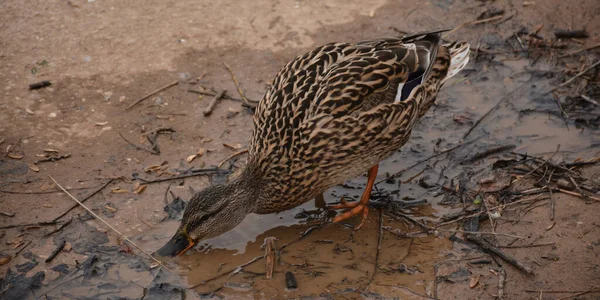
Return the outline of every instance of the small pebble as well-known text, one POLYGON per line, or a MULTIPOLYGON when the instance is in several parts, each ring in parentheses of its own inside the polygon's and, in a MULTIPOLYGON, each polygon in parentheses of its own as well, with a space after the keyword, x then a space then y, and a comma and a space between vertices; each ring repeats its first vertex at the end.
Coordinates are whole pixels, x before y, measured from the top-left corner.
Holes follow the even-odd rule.
POLYGON ((294 290, 297 289, 297 282, 295 277, 293 273, 289 271, 287 271, 285 275, 286 288, 290 290, 294 290))

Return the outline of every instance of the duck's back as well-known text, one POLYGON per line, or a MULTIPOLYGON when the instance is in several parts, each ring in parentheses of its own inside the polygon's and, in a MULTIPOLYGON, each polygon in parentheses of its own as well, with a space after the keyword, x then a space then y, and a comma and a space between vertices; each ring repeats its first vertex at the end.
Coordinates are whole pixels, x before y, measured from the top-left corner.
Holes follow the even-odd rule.
MULTIPOLYGON (((408 117, 419 114, 417 104, 403 102, 414 88, 420 85, 430 72, 439 48, 440 33, 436 32, 401 38, 382 39, 351 44, 347 43, 333 43, 325 45, 292 60, 278 73, 257 108, 254 117, 254 129, 250 144, 248 164, 250 171, 266 183, 271 194, 279 198, 283 210, 311 199, 313 194, 365 171, 367 167, 388 155, 394 144, 403 144, 408 137, 412 124, 395 124, 394 128, 405 126, 407 130, 384 133, 399 117, 411 122, 408 117), (379 111, 385 104, 398 103, 392 114, 379 111), (358 141, 365 139, 377 144, 368 145, 358 141)), ((266 207, 273 211, 278 203, 269 203, 266 207)))

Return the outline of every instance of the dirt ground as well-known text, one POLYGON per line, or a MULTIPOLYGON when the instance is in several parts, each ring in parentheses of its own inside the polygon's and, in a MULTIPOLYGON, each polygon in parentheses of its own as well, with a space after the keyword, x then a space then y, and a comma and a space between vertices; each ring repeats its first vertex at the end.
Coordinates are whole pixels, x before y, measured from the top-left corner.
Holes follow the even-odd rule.
MULTIPOLYGON (((481 235, 534 271, 530 275, 470 242, 461 221, 437 227, 455 213, 465 215, 471 205, 456 199, 457 189, 492 191, 509 171, 495 167, 497 161, 514 161, 525 152, 547 161, 534 175, 562 162, 585 161, 600 157, 600 105, 600 85, 596 68, 556 91, 558 102, 547 92, 599 60, 599 47, 560 57, 600 43, 600 5, 597 0, 565 1, 479 1, 475 0, 387 1, 226 1, 10 0, 0 1, 0 250, 0 299, 264 299, 301 298, 346 299, 364 298, 385 299, 600 299, 600 226, 598 192, 600 168, 592 164, 576 168, 588 190, 588 199, 559 192, 514 198, 501 194, 499 219, 481 218, 481 235), (81 200, 92 194, 85 204, 147 252, 154 252, 169 239, 179 222, 166 219, 165 204, 225 179, 222 175, 198 176, 143 185, 144 180, 165 179, 194 169, 211 168, 247 145, 251 127, 251 111, 244 106, 225 64, 230 66, 248 99, 259 100, 272 77, 289 60, 325 42, 361 40, 426 30, 461 26, 446 39, 468 40, 473 47, 471 62, 460 76, 445 85, 435 105, 414 130, 412 139, 396 154, 380 164, 376 196, 397 200, 426 200, 426 204, 402 207, 399 211, 425 224, 427 231, 410 221, 372 209, 366 225, 359 232, 344 224, 320 224, 318 204, 313 201, 278 215, 251 215, 233 231, 204 243, 182 256, 164 262, 170 271, 158 267, 141 252, 124 244, 118 236, 79 207, 59 218, 75 203, 52 183, 51 176, 81 200), (273 279, 264 279, 264 259, 239 269, 235 268, 265 253, 260 247, 266 237, 277 237, 277 247, 290 243, 280 254, 273 279), (210 117, 202 114, 212 97, 188 91, 226 90, 227 99, 220 100, 210 117), (550 45, 556 30, 585 29, 590 37, 562 40, 550 45), (161 128, 173 129, 156 137, 160 154, 149 153, 148 133, 161 128), (395 180, 385 178, 437 153, 441 154, 404 172, 395 180), (286 289, 285 277, 288 271, 295 275, 298 289, 286 289), (154 94, 128 109, 139 98, 173 82, 179 83, 154 94), (44 262, 63 240, 67 246, 50 262, 44 262), (52 86, 30 91, 29 84, 49 80, 52 86), (35 164, 37 160, 69 154, 67 158, 35 164), (497 146, 507 146, 505 150, 474 157, 497 146), (493 175, 492 187, 480 184, 493 175), (201 148, 205 153, 188 162, 201 148)), ((325 202, 338 202, 341 195, 358 198, 367 179, 361 176, 325 193, 325 202)), ((553 176, 545 173, 540 177, 524 176, 510 191, 524 191, 553 176)), ((243 156, 223 166, 234 171, 243 166, 243 156)))

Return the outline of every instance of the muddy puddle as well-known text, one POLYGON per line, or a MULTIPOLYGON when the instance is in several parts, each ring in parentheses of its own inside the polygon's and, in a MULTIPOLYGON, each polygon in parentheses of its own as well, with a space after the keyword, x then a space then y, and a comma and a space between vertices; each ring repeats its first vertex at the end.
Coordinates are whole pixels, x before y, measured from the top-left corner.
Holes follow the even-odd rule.
MULTIPOLYGON (((434 283, 434 267, 444 259, 461 257, 461 248, 448 239, 449 233, 439 232, 438 236, 418 233, 410 237, 399 237, 388 232, 408 233, 421 231, 412 225, 383 217, 384 229, 380 250, 376 251, 379 233, 378 210, 372 208, 366 225, 356 233, 351 227, 357 220, 351 220, 350 225, 328 224, 299 240, 300 236, 319 220, 306 221, 307 210, 318 216, 321 211, 313 200, 292 210, 272 215, 251 215, 233 231, 208 241, 169 263, 182 277, 187 285, 196 287, 198 292, 211 296, 257 298, 315 296, 330 297, 374 297, 392 295, 407 299, 422 299, 422 295, 433 295, 434 283), (266 237, 276 237, 278 247, 293 242, 282 252, 276 265, 274 279, 264 279, 265 269, 264 260, 260 260, 231 274, 226 273, 262 254, 261 244, 266 237), (298 288, 292 291, 285 289, 285 275, 287 271, 293 272, 298 282, 298 288), (379 251, 378 268, 373 277, 376 256, 379 251), (367 284, 372 295, 362 290, 367 284)), ((380 164, 376 197, 394 201, 426 201, 426 203, 407 207, 405 211, 418 219, 431 224, 440 222, 440 218, 463 208, 445 203, 439 188, 423 187, 423 182, 448 186, 469 168, 474 180, 490 175, 484 161, 504 157, 506 150, 481 159, 472 160, 474 154, 499 146, 505 146, 510 151, 540 155, 555 152, 559 143, 561 156, 568 157, 570 153, 593 153, 592 145, 600 141, 597 134, 571 124, 568 129, 561 117, 537 112, 556 108, 555 100, 551 96, 543 95, 550 87, 548 78, 536 78, 520 75, 529 68, 530 61, 526 59, 512 60, 499 68, 487 68, 485 61, 473 64, 471 75, 451 81, 438 98, 439 106, 418 125, 411 140, 396 154, 380 164), (458 145, 461 138, 463 145, 449 155, 442 155, 407 171, 397 179, 387 182, 383 180, 425 158, 458 145), (493 109, 487 121, 474 128, 466 139, 464 135, 478 117, 493 109), (475 163, 465 165, 464 161, 475 163)), ((362 177, 348 181, 345 185, 332 188, 323 196, 327 203, 339 202, 340 197, 359 199, 366 180, 362 177)), ((151 231, 162 237, 147 248, 157 248, 167 239, 179 223, 171 223, 151 231)))
MULTIPOLYGON (((120 42, 153 48, 138 65, 122 53, 115 72, 130 68, 136 76, 89 75, 93 68, 77 64, 78 72, 37 93, 23 90, 14 101, 32 106, 12 114, 1 112, 0 117, 11 121, 10 131, 0 127, 0 143, 5 150, 9 142, 25 159, 0 160, 0 199, 3 207, 0 218, 0 252, 0 299, 316 299, 496 299, 498 291, 499 270, 507 269, 506 299, 525 299, 535 291, 563 288, 580 292, 600 285, 599 230, 597 207, 578 198, 555 194, 556 216, 549 220, 546 202, 525 207, 526 213, 507 207, 497 229, 484 225, 482 231, 499 230, 492 237, 510 253, 535 270, 536 276, 527 276, 467 243, 459 222, 428 232, 411 221, 389 215, 389 202, 396 210, 427 226, 434 226, 466 208, 472 199, 455 197, 453 190, 478 190, 478 182, 490 178, 494 161, 515 159, 517 153, 572 162, 600 156, 600 118, 596 104, 583 103, 566 93, 548 93, 559 82, 571 77, 593 61, 576 58, 557 67, 555 49, 531 46, 531 51, 521 51, 514 32, 532 22, 559 23, 574 16, 562 17, 563 11, 539 2, 552 22, 511 3, 500 1, 506 10, 501 23, 461 28, 449 39, 468 39, 482 50, 473 52, 468 68, 447 83, 438 96, 437 103, 413 130, 412 138, 402 149, 381 163, 368 219, 362 229, 354 231, 358 218, 339 224, 324 223, 324 205, 339 202, 341 197, 358 200, 366 183, 366 176, 355 178, 294 209, 271 215, 250 215, 232 231, 204 242, 177 258, 162 260, 166 268, 158 266, 80 208, 51 224, 41 224, 68 210, 74 203, 52 185, 46 175, 53 175, 80 199, 101 188, 86 204, 146 251, 153 252, 169 240, 179 224, 177 210, 170 221, 163 207, 178 198, 188 201, 192 191, 223 181, 224 176, 200 176, 148 185, 142 193, 133 193, 134 178, 159 179, 188 170, 212 167, 247 143, 251 121, 222 62, 229 62, 250 99, 258 99, 279 67, 302 51, 321 43, 397 34, 399 29, 408 30, 438 27, 439 20, 449 17, 455 26, 488 10, 480 1, 455 2, 434 0, 412 7, 411 1, 398 1, 372 11, 350 3, 338 17, 329 6, 317 8, 326 11, 324 23, 313 22, 303 30, 319 31, 301 33, 285 22, 290 3, 261 2, 285 16, 272 18, 248 16, 250 35, 230 24, 203 28, 190 36, 180 33, 201 25, 184 22, 159 28, 174 43, 169 46, 174 60, 169 64, 155 58, 165 51, 159 44, 148 45, 140 38, 120 42), (210 117, 200 117, 211 97, 188 93, 188 89, 227 88, 227 95, 239 100, 222 100, 210 117), (143 137, 150 129, 173 128, 176 132, 159 136, 160 157, 129 146, 123 139, 145 146, 143 137), (286 246, 276 258, 274 278, 265 279, 264 239, 276 237, 276 249, 286 246), (39 173, 26 165, 47 147, 71 154, 70 158, 38 166, 39 173), (124 108, 136 98, 179 78, 180 84, 149 98, 130 111, 124 108), (207 152, 190 163, 185 160, 201 146, 207 152), (287 289, 288 272, 294 275, 297 288, 287 289), (60 244, 64 247, 53 260, 45 262, 60 244), (145 172, 148 166, 157 166, 164 174, 145 172), (534 19, 509 15, 509 8, 534 19), (245 35, 252 42, 231 46, 245 35), (16 133, 21 125, 36 134, 16 133), (516 248, 528 244, 541 244, 540 248, 516 248), (213 48, 212 42, 229 48, 213 48), (264 41, 276 40, 274 48, 264 41), (48 128, 45 136, 34 136, 48 128)), ((108 11, 101 7, 96 12, 108 25, 134 20, 117 15, 103 15, 108 11)), ((53 72, 58 64, 50 58, 50 65, 34 64, 40 79, 53 72)), ((88 56, 87 52, 76 55, 103 62, 113 60, 110 52, 88 56)), ((589 97, 599 99, 597 80, 589 74, 589 97)), ((315 10, 316 2, 295 1, 305 11, 315 10)), ((232 161, 230 172, 243 168, 244 156, 232 161)), ((238 4, 213 8, 234 15, 238 4)), ((127 36, 118 30, 98 40, 127 36)), ((535 294, 538 299, 558 299, 562 296, 535 294)), ((572 41, 569 50, 580 49, 580 42, 572 41)), ((585 173, 591 178, 600 174, 597 169, 585 173)), ((5 95, 18 92, 7 84, 5 95)), ((68 0, 69 10, 79 4, 68 0)), ((190 8, 176 7, 182 15, 190 8)), ((114 47, 117 54, 129 47, 114 47)), ((112 69, 100 62, 102 71, 112 69)), ((135 8, 127 12, 137 16, 135 8)))

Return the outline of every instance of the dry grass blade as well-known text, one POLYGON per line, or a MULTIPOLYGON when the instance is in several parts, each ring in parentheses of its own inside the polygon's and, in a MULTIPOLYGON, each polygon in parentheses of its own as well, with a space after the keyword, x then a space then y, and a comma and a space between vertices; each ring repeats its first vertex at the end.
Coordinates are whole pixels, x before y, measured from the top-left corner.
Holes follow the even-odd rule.
POLYGON ((86 210, 93 216, 98 220, 102 222, 113 231, 118 234, 120 238, 122 238, 140 251, 166 270, 170 272, 176 274, 161 263, 162 262, 153 257, 153 256, 144 250, 132 241, 126 237, 119 231, 112 226, 96 214, 71 194, 65 189, 49 174, 49 178, 66 194, 86 210))
POLYGON ((248 99, 246 97, 241 89, 237 80, 230 66, 225 62, 223 62, 224 65, 230 74, 233 81, 235 85, 238 92, 244 101, 245 102, 248 104, 251 102, 255 102, 254 103, 257 101, 251 101, 248 99))
POLYGON ((150 97, 155 94, 160 92, 179 83, 179 81, 175 81, 168 84, 149 93, 144 96, 136 101, 126 108, 126 110, 128 110, 132 108, 144 100, 150 97))

